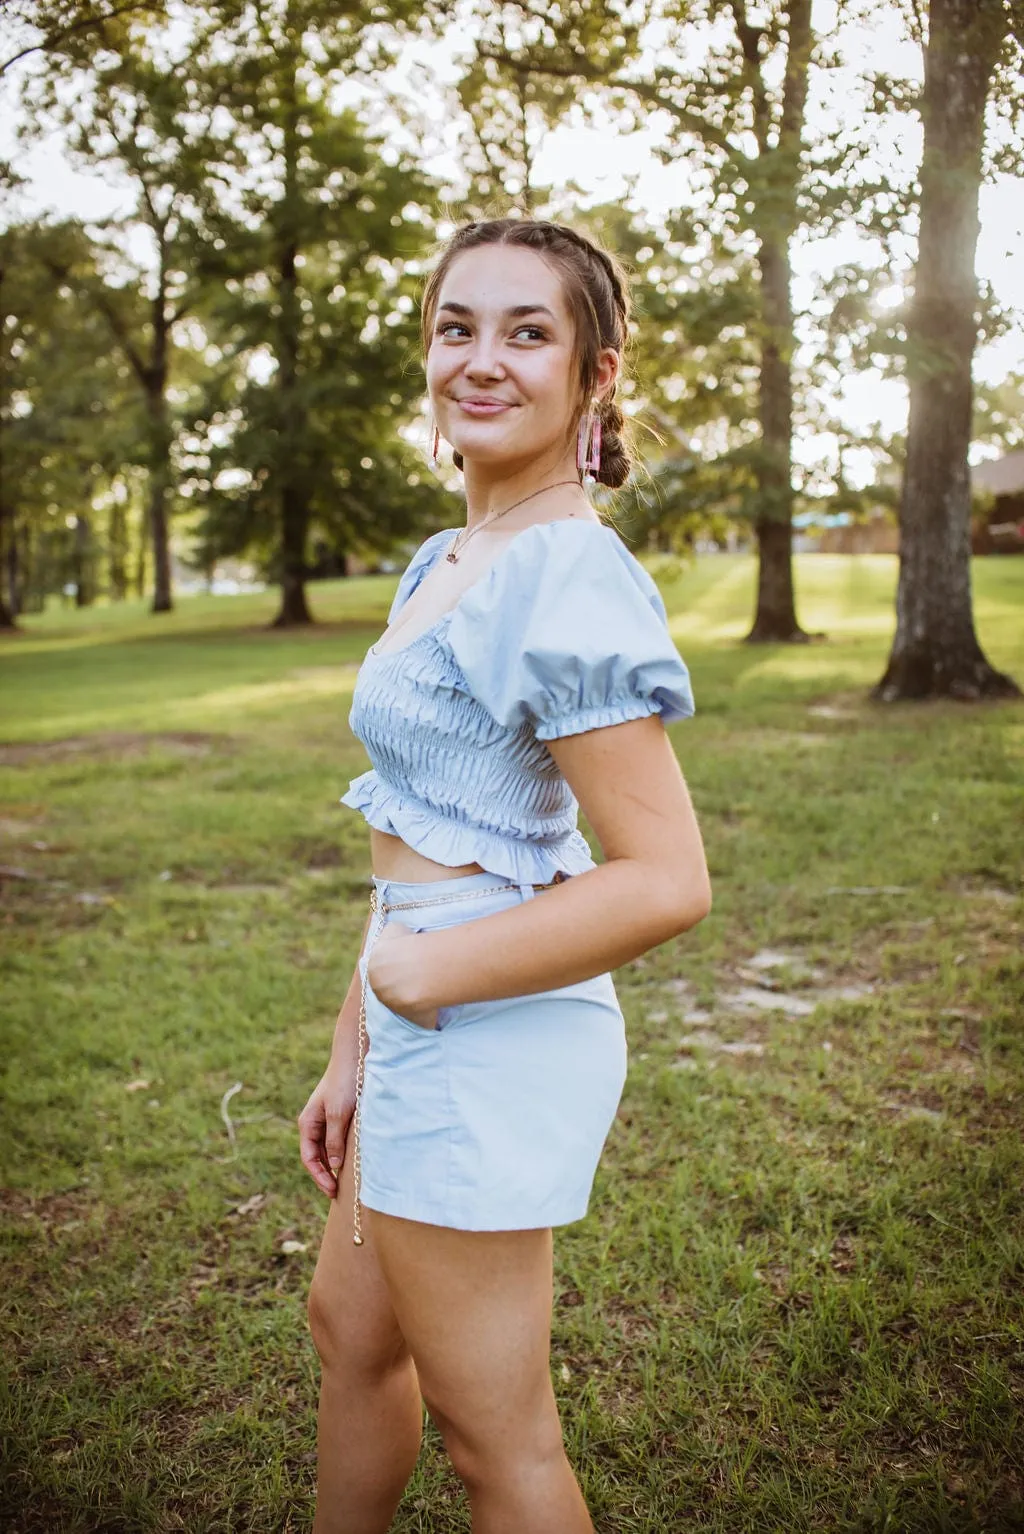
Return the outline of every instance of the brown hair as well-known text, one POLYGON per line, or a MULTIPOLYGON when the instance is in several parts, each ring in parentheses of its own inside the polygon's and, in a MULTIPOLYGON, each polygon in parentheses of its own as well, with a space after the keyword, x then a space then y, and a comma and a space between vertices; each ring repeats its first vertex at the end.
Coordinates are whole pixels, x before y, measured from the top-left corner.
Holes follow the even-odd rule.
MULTIPOLYGON (((489 244, 523 245, 538 252, 559 270, 575 330, 574 357, 580 370, 576 420, 583 415, 596 391, 598 351, 612 346, 621 357, 629 336, 628 322, 631 311, 628 274, 618 260, 587 237, 562 224, 529 219, 501 218, 466 224, 457 229, 445 246, 425 285, 421 308, 421 336, 424 359, 429 350, 441 284, 454 259, 466 250, 489 244)), ((598 413, 602 427, 600 482, 616 489, 625 483, 631 470, 631 432, 615 396, 617 384, 599 402, 598 413)), ((454 453, 455 467, 463 468, 462 455, 454 453)))

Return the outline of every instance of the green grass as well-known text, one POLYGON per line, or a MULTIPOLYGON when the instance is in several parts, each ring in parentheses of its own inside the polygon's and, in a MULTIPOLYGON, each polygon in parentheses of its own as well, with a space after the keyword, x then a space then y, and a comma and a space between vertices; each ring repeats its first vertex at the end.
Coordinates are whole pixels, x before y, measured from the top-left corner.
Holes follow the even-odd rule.
MULTIPOLYGON (((631 1044, 630 1076, 585 1222, 558 1231, 553 1371, 569 1448, 600 1534, 794 1534, 996 1534, 1024 1528, 1022 1283, 1024 1276, 1022 825, 1024 707, 872 706, 891 631, 895 560, 804 556, 796 570, 802 622, 829 637, 799 649, 741 647, 754 579, 749 560, 713 558, 683 572, 654 560, 700 712, 670 732, 701 815, 716 901, 704 925, 617 972, 631 1044), (776 974, 804 1015, 734 1011, 729 994, 757 980, 748 961, 767 947, 790 956, 776 974)), ((335 801, 366 760, 346 723, 356 665, 382 625, 395 577, 372 577, 313 590, 323 627, 301 636, 266 632, 274 596, 191 600, 163 619, 135 607, 45 614, 0 648, 4 741, 0 860, 8 869, 3 915, 3 1357, 0 1524, 12 1534, 306 1530, 311 1519, 317 1366, 303 1307, 326 1206, 298 1164, 294 1117, 325 1062, 333 1019, 355 962, 370 874, 366 826, 335 801), (237 1081, 235 1153, 220 1116, 221 1097, 237 1081)), ((975 562, 979 636, 995 664, 1024 679, 1024 560, 975 562)), ((469 1527, 462 1495, 431 1427, 394 1528, 402 1534, 454 1534, 469 1527)))

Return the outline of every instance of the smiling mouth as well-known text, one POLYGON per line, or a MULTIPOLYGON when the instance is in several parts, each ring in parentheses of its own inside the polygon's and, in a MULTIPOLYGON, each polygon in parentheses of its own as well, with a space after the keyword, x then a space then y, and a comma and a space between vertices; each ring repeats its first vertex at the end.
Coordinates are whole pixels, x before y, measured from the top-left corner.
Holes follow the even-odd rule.
POLYGON ((456 402, 462 410, 471 415, 487 415, 496 414, 508 409, 513 408, 511 402, 495 400, 483 400, 461 399, 456 402))

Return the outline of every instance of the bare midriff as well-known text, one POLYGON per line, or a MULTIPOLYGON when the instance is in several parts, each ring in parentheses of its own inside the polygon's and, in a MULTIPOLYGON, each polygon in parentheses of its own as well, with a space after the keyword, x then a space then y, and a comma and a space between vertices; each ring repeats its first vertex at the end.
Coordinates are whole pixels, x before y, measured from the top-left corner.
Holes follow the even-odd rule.
POLYGON ((478 863, 453 866, 440 864, 415 851, 400 838, 371 827, 370 834, 372 871, 375 877, 400 882, 423 882, 459 877, 484 871, 478 863))

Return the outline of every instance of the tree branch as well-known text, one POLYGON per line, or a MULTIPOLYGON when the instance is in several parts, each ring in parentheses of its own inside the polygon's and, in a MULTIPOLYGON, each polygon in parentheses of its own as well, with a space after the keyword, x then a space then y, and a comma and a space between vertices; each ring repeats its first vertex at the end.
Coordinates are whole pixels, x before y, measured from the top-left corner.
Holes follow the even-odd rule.
POLYGON ((732 143, 726 131, 694 111, 674 101, 659 90, 656 86, 643 81, 614 78, 605 82, 611 87, 630 91, 647 104, 664 110, 674 116, 681 125, 698 136, 705 142, 719 148, 733 161, 743 165, 749 165, 750 157, 732 143))
POLYGON ((744 75, 751 89, 753 101, 753 120, 754 134, 761 154, 767 154, 771 148, 768 137, 771 121, 771 112, 761 68, 760 41, 764 30, 753 26, 747 21, 745 0, 730 0, 737 35, 744 61, 744 75))
POLYGON ((149 384, 150 370, 140 353, 136 348, 120 316, 100 289, 91 289, 91 296, 102 314, 140 382, 145 387, 149 384))
MULTIPOLYGON (((599 67, 592 65, 585 54, 575 54, 571 63, 561 64, 546 56, 542 59, 527 56, 526 69, 558 79, 583 79, 617 90, 629 91, 647 104, 668 112, 684 127, 707 143, 720 149, 735 162, 746 165, 750 158, 731 142, 727 132, 693 110, 682 105, 660 91, 657 85, 624 77, 609 76, 599 67)), ((524 67, 522 59, 502 50, 481 43, 477 45, 477 55, 519 73, 524 67)))
POLYGON ((806 104, 810 58, 813 41, 811 23, 811 0, 790 0, 787 49, 779 146, 783 150, 800 150, 806 104))
MULTIPOLYGON (((605 82, 605 74, 599 67, 592 64, 584 52, 574 53, 572 64, 560 65, 547 58, 538 63, 527 49, 525 67, 558 79, 585 79, 600 83, 605 82)), ((477 45, 477 56, 491 61, 511 70, 521 70, 524 66, 523 58, 514 56, 505 50, 494 48, 480 41, 477 45)))
MULTIPOLYGON (((146 363, 136 348, 122 319, 108 299, 101 284, 85 281, 81 286, 106 320, 111 331, 141 383, 145 385, 148 375, 146 363)), ((70 263, 47 258, 44 254, 43 261, 55 282, 59 284, 73 281, 70 263)))
POLYGON ((910 0, 910 7, 912 19, 911 30, 912 38, 923 51, 926 45, 926 30, 925 21, 919 0, 910 0))
POLYGON ((27 46, 0 64, 0 76, 21 60, 36 52, 52 49, 74 34, 100 26, 123 15, 139 11, 151 11, 166 16, 166 7, 157 0, 133 0, 101 15, 88 17, 44 36, 40 42, 27 46))

